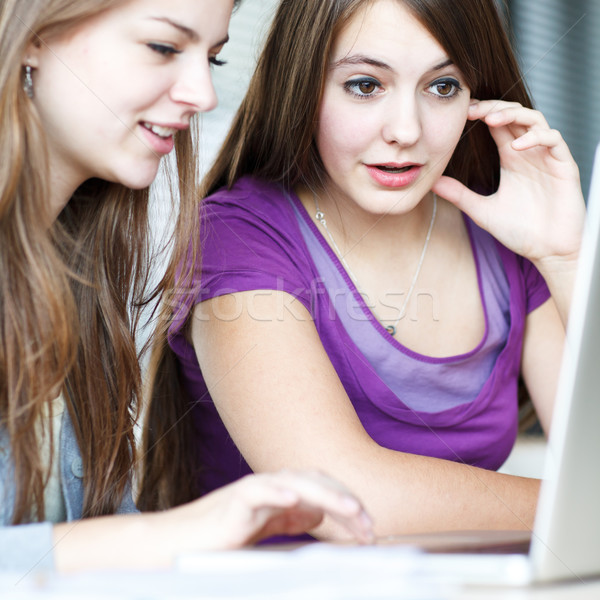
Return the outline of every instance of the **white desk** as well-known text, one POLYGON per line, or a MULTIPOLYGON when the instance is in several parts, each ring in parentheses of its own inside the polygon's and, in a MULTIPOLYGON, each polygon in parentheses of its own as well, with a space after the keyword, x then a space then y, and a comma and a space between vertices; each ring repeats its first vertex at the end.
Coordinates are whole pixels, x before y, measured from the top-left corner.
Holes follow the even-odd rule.
POLYGON ((247 551, 223 553, 214 553, 185 558, 179 570, 149 573, 135 572, 88 573, 69 576, 0 573, 0 599, 5 600, 167 600, 171 599, 190 600, 255 600, 375 600, 380 599, 445 600, 597 600, 600 596, 600 580, 527 588, 463 587, 418 579, 410 574, 411 555, 387 550, 385 554, 363 557, 359 554, 333 557, 321 556, 291 559, 291 553, 282 552, 276 553, 247 551))
POLYGON ((365 581, 363 585, 350 589, 341 581, 313 585, 307 581, 301 585, 291 582, 287 589, 274 591, 271 585, 256 583, 234 593, 228 585, 221 585, 216 589, 199 575, 129 573, 125 574, 105 573, 101 574, 61 577, 39 578, 34 582, 26 580, 17 585, 12 577, 0 574, 0 597, 4 600, 187 600, 215 600, 219 599, 236 600, 376 600, 380 599, 411 600, 598 600, 600 596, 600 581, 522 589, 472 588, 464 589, 431 585, 424 583, 406 581, 385 591, 379 581, 375 589, 365 581))

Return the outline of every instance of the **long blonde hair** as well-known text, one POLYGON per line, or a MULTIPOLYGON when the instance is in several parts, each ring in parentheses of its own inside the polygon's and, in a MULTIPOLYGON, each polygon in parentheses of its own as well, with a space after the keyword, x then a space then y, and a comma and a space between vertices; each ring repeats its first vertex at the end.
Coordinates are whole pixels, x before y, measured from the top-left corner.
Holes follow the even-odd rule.
POLYGON ((121 185, 100 180, 88 180, 77 190, 51 229, 47 225, 49 189, 48 156, 43 128, 35 107, 23 89, 22 60, 30 43, 41 43, 124 0, 0 0, 0 150, 0 426, 9 437, 14 471, 15 500, 12 523, 44 518, 43 495, 47 474, 40 456, 36 431, 46 405, 62 391, 73 425, 84 463, 84 517, 115 512, 127 488, 135 453, 133 429, 141 393, 141 371, 135 341, 143 305, 164 295, 173 286, 175 266, 187 248, 193 233, 197 184, 191 132, 179 132, 176 142, 177 169, 180 182, 179 210, 174 232, 173 259, 157 287, 148 291, 150 255, 148 213, 149 189, 134 191, 121 185))

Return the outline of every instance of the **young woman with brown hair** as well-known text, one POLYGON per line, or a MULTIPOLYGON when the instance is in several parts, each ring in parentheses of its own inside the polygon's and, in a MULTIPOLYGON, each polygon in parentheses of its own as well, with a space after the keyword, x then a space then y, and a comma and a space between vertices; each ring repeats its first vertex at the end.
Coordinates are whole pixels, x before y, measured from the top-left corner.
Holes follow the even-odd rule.
POLYGON ((251 478, 179 509, 151 515, 107 516, 116 513, 137 512, 131 498, 131 473, 136 460, 134 430, 142 384, 135 339, 141 308, 150 297, 163 297, 173 286, 174 270, 194 233, 198 167, 190 133, 196 113, 210 110, 217 104, 209 70, 225 42, 234 0, 35 0, 2 0, 0 4, 0 247, 0 524, 0 567, 30 570, 54 565, 57 569, 165 566, 184 549, 235 548, 273 533, 303 530, 319 522, 326 511, 340 518, 361 540, 369 539, 369 524, 357 501, 342 487, 317 473, 282 473, 251 478), (148 207, 149 191, 162 159, 175 148, 179 196, 173 262, 152 295, 148 287, 150 265, 148 207))
MULTIPOLYGON (((279 7, 250 87, 205 186, 207 197, 201 209, 203 257, 192 301, 182 300, 174 314, 168 350, 157 363, 160 384, 179 380, 185 393, 179 412, 191 413, 196 436, 164 438, 180 470, 187 456, 188 498, 250 472, 281 467, 321 467, 355 489, 375 519, 376 531, 382 535, 446 529, 531 528, 540 481, 496 473, 513 447, 517 430, 517 387, 523 376, 544 429, 548 430, 584 215, 577 168, 561 136, 533 109, 493 0, 349 0, 284 2, 279 7)), ((145 480, 165 491, 162 506, 181 500, 167 493, 174 488, 159 441, 178 416, 174 411, 170 421, 150 408, 147 435, 152 447, 145 480)), ((324 523, 317 535, 334 538, 344 535, 334 523, 324 523)))

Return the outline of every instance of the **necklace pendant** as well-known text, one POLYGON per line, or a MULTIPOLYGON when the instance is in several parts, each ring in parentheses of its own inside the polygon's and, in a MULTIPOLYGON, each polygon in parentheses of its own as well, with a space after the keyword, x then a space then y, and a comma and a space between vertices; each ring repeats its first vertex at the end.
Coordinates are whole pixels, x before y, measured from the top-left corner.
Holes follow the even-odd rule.
POLYGON ((395 336, 396 332, 396 327, 393 325, 389 325, 385 327, 385 328, 389 334, 393 337, 395 336))

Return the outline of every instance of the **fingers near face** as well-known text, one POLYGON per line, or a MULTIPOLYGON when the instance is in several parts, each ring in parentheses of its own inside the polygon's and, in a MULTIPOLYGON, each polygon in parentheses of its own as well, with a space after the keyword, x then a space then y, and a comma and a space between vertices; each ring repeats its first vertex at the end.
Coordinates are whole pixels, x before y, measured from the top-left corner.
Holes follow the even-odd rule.
POLYGON ((489 127, 497 143, 508 142, 514 150, 521 151, 537 147, 543 147, 548 149, 552 158, 564 162, 573 162, 571 154, 560 132, 551 128, 541 111, 527 108, 516 102, 506 102, 499 100, 478 101, 474 99, 469 108, 468 119, 473 120, 482 119, 489 127))
POLYGON ((548 124, 542 113, 536 110, 527 108, 516 102, 506 102, 499 100, 489 100, 487 101, 478 101, 470 103, 468 117, 471 120, 480 119, 485 121, 489 126, 500 126, 512 124, 517 124, 528 128, 535 127, 548 128, 548 124))

